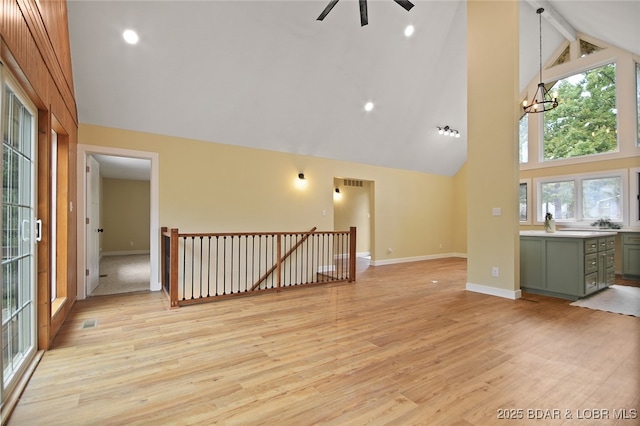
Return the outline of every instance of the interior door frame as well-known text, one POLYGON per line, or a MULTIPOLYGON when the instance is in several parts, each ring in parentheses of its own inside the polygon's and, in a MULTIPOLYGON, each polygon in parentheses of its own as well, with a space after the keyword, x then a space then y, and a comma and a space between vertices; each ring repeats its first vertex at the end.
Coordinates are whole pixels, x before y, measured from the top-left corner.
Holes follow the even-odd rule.
POLYGON ((86 197, 84 205, 86 209, 85 213, 88 220, 85 238, 85 249, 86 268, 89 272, 89 275, 85 274, 85 288, 88 295, 92 293, 99 284, 100 240, 97 229, 101 227, 100 216, 100 164, 93 155, 87 153, 86 160, 89 167, 86 172, 87 188, 88 190, 84 193, 86 197), (88 189, 96 189, 98 193, 94 193, 88 189), (97 209, 91 205, 97 202, 97 209), (89 256, 86 253, 91 253, 89 256))
POLYGON ((78 190, 77 209, 77 278, 77 300, 83 300, 87 297, 86 288, 86 278, 85 271, 87 267, 86 250, 86 203, 87 175, 86 171, 87 163, 87 156, 93 154, 99 154, 151 160, 150 200, 150 291, 161 291, 160 272, 160 257, 159 240, 160 236, 159 215, 159 154, 155 152, 133 150, 101 146, 78 144, 77 149, 77 186, 78 190))

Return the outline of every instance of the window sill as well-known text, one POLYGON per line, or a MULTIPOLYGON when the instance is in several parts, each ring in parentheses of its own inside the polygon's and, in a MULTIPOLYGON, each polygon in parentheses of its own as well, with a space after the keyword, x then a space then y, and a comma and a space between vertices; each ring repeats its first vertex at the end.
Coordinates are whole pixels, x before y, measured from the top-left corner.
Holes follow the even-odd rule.
POLYGON ((53 300, 51 304, 51 316, 52 318, 56 316, 61 310, 64 305, 65 305, 67 301, 67 297, 61 297, 53 300))

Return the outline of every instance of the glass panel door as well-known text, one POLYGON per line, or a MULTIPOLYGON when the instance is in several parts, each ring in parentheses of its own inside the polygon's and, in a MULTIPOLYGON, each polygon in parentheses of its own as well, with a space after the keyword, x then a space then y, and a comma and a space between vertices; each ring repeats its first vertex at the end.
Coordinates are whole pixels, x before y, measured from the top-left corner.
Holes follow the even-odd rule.
POLYGON ((2 368, 2 393, 13 385, 13 379, 20 376, 21 371, 35 351, 35 235, 36 231, 35 214, 35 177, 34 168, 35 146, 35 118, 9 86, 5 86, 3 99, 2 124, 3 138, 2 153, 3 157, 2 170, 2 317, 2 330, 0 335, 2 368))

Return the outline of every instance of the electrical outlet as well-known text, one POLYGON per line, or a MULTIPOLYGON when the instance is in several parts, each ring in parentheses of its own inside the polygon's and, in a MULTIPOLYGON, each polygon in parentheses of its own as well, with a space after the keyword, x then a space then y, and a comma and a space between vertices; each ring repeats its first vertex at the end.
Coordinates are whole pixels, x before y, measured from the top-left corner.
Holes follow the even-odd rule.
POLYGON ((492 267, 492 276, 497 277, 499 276, 499 268, 497 267, 492 267))
POLYGON ((394 251, 393 250, 391 247, 387 249, 387 253, 390 254, 394 251))

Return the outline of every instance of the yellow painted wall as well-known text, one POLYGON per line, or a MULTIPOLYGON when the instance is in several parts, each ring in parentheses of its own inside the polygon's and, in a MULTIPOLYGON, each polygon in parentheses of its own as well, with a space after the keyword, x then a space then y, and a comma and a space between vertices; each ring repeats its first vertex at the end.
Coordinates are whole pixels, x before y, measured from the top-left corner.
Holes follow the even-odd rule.
POLYGON ((138 251, 149 251, 150 231, 150 181, 103 178, 101 209, 102 213, 101 222, 104 230, 101 242, 102 254, 138 251))
POLYGON ((467 165, 465 163, 454 177, 454 205, 453 216, 454 222, 452 248, 452 252, 459 254, 467 254, 467 165))
POLYGON ((372 260, 404 259, 452 252, 454 185, 451 177, 353 163, 186 139, 83 124, 79 128, 81 144, 155 152, 159 155, 159 184, 160 226, 177 227, 183 232, 305 231, 315 226, 320 230, 333 230, 333 208, 334 176, 346 176, 374 182, 375 192, 372 197, 374 228, 372 232, 372 260), (297 188, 296 183, 299 171, 306 175, 307 185, 304 189, 297 188), (387 253, 387 248, 393 248, 393 253, 387 253))
POLYGON ((518 186, 519 170, 517 144, 519 109, 518 105, 519 97, 519 2, 514 0, 497 2, 493 1, 469 0, 467 4, 467 174, 468 274, 467 283, 478 291, 518 298, 519 284, 519 239, 518 186), (498 277, 492 275, 492 267, 498 267, 498 277), (501 209, 501 215, 493 215, 494 208, 501 209))

